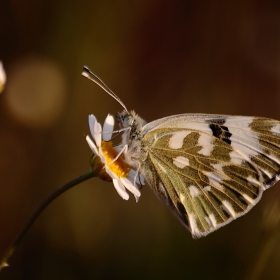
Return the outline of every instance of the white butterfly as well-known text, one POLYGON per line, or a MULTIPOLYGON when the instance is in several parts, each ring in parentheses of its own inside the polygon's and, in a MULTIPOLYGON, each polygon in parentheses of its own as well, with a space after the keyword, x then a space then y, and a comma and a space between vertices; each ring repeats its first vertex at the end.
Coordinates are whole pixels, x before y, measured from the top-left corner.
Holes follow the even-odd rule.
POLYGON ((191 233, 193 237, 205 236, 248 212, 260 199, 264 190, 275 184, 280 178, 280 121, 265 118, 219 115, 193 114, 186 114, 171 116, 147 123, 134 112, 129 112, 119 98, 97 77, 85 66, 83 75, 92 80, 100 86, 123 106, 124 111, 117 114, 117 119, 122 135, 122 150, 126 161, 133 169, 144 177, 160 200, 166 204, 191 233), (93 79, 88 74, 93 75, 93 79))

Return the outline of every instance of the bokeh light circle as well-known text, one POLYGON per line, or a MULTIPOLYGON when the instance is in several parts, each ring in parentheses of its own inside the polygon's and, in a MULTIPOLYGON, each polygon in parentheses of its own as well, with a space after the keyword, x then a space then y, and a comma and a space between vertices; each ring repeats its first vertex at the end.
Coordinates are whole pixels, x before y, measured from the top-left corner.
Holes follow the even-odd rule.
POLYGON ((66 90, 67 86, 65 75, 58 65, 47 59, 39 57, 29 57, 19 61, 11 67, 7 81, 7 89, 5 94, 8 108, 17 121, 27 126, 34 127, 45 127, 54 123, 61 114, 65 106, 66 100, 66 90))

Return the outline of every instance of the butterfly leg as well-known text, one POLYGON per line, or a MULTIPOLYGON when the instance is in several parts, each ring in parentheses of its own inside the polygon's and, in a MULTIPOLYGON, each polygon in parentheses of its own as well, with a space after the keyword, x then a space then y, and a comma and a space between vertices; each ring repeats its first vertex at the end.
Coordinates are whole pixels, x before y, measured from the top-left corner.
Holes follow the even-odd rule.
POLYGON ((106 166, 108 166, 117 160, 120 156, 122 154, 127 152, 128 147, 126 144, 117 155, 110 163, 106 164, 106 166))

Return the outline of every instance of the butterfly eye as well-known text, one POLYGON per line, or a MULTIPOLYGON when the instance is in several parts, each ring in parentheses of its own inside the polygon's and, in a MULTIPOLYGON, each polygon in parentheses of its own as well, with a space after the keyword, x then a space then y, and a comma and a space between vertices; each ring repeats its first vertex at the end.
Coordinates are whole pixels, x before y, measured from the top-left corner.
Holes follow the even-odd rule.
POLYGON ((123 112, 119 113, 117 113, 116 118, 117 122, 121 129, 122 128, 126 128, 130 126, 131 125, 131 121, 132 117, 131 116, 128 112, 124 110, 123 112))
POLYGON ((124 120, 122 114, 123 113, 117 113, 116 116, 116 120, 120 128, 124 128, 124 120))

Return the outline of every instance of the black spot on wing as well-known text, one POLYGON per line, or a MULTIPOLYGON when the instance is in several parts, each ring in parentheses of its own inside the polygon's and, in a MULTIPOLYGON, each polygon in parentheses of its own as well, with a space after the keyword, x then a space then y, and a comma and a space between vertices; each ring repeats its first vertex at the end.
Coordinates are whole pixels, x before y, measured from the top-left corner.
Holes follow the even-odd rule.
POLYGON ((222 125, 225 124, 226 120, 225 118, 215 118, 217 119, 212 119, 206 120, 207 123, 212 124, 222 125))
POLYGON ((229 219, 231 216, 228 212, 229 211, 225 211, 227 210, 222 206, 221 205, 221 209, 226 217, 229 219))
POLYGON ((267 180, 264 184, 265 187, 268 188, 274 185, 280 178, 280 171, 278 171, 273 177, 267 180))
POLYGON ((189 222, 187 213, 185 208, 183 204, 179 201, 177 201, 177 208, 181 215, 183 221, 189 228, 189 222))
POLYGON ((209 126, 212 131, 214 137, 215 136, 217 138, 230 145, 231 143, 230 137, 233 135, 229 132, 229 131, 228 127, 221 125, 213 123, 209 124, 209 126))

